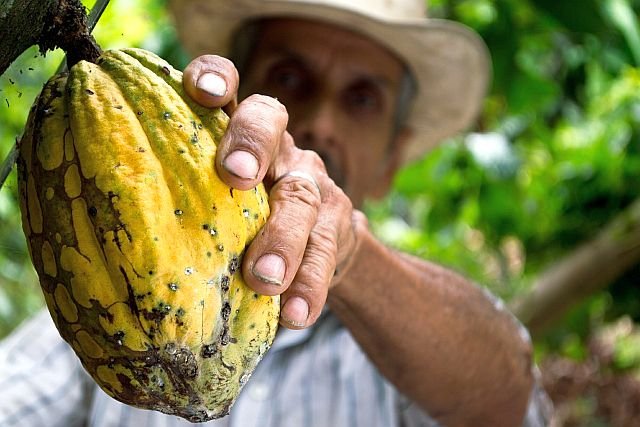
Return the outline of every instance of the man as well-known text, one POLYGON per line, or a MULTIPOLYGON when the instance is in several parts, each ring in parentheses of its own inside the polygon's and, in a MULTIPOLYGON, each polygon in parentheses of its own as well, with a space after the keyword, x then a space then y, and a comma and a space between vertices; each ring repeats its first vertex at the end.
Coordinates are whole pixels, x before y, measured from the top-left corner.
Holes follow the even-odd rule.
MULTIPOLYGON (((544 395, 535 387, 529 337, 507 311, 485 292, 447 269, 386 248, 368 230, 365 217, 357 210, 365 198, 384 195, 396 170, 440 140, 467 126, 477 111, 487 82, 487 57, 477 37, 457 24, 424 20, 423 0, 286 0, 174 0, 171 6, 184 42, 194 54, 213 53, 233 56, 240 70, 221 56, 199 55, 185 70, 184 85, 190 96, 207 107, 224 106, 232 115, 229 128, 220 144, 215 166, 223 180, 236 189, 249 189, 264 180, 270 192, 271 217, 245 254, 242 271, 248 284, 261 294, 282 295, 281 328, 274 345, 249 381, 228 417, 206 424, 213 426, 492 426, 545 425, 544 395), (247 98, 237 104, 237 86, 247 98)), ((178 426, 188 424, 177 418, 123 406, 92 385, 67 346, 60 339, 44 313, 9 338, 0 348, 0 425, 178 426)))

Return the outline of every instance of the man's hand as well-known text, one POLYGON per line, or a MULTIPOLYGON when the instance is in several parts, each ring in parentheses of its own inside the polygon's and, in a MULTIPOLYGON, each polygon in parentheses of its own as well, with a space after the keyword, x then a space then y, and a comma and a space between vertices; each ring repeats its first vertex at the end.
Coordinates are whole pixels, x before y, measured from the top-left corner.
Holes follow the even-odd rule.
POLYGON ((238 72, 228 59, 206 54, 192 61, 184 71, 183 83, 186 91, 196 102, 208 107, 223 107, 231 117, 228 128, 218 147, 215 166, 221 179, 230 186, 242 190, 249 190, 263 181, 270 195, 271 216, 249 247, 244 257, 243 272, 245 280, 256 292, 266 295, 282 295, 281 325, 293 329, 304 328, 314 323, 320 314, 338 266, 342 270, 356 248, 356 240, 353 226, 355 219, 362 220, 363 215, 354 210, 349 199, 327 174, 323 162, 315 152, 297 148, 287 129, 288 115, 284 106, 275 99, 267 96, 253 95, 237 104, 238 72))

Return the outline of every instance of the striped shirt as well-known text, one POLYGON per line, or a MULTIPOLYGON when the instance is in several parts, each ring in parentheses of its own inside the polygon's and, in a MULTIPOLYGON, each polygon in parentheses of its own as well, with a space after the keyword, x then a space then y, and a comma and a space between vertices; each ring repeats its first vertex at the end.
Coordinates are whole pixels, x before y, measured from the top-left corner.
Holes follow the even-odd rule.
MULTIPOLYGON (((206 423, 192 424, 175 416, 134 408, 120 403, 106 395, 86 374, 72 350, 60 337, 47 311, 43 311, 19 328, 0 344, 0 427, 184 427, 198 425, 212 427, 397 427, 438 426, 436 422, 399 393, 375 368, 347 330, 333 315, 326 311, 313 327, 298 331, 281 328, 273 345, 242 391, 229 416, 206 423)), ((532 394, 524 426, 545 427, 550 412, 546 396, 537 386, 532 394)))

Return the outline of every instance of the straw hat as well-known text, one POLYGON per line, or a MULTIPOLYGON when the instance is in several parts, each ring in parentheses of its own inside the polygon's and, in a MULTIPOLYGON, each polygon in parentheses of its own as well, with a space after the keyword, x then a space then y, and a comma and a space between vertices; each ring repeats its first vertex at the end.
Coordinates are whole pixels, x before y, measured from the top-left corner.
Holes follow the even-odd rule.
POLYGON ((415 159, 443 140, 467 128, 477 115, 488 84, 490 65, 486 47, 478 35, 462 25, 454 22, 427 18, 425 0, 172 0, 170 4, 180 38, 191 55, 210 53, 227 56, 236 31, 248 21, 272 17, 304 18, 338 25, 367 36, 385 46, 404 61, 416 79, 418 92, 406 123, 416 132, 407 150, 405 161, 415 159))

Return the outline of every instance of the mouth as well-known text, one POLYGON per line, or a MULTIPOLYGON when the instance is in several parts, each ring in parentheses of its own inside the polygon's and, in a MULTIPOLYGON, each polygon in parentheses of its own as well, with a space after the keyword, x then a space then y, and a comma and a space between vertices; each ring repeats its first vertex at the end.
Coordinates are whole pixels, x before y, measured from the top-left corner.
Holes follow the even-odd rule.
POLYGON ((316 151, 324 163, 326 169, 329 176, 336 184, 336 185, 345 190, 346 182, 346 177, 344 168, 342 164, 334 157, 336 156, 324 151, 316 151))

